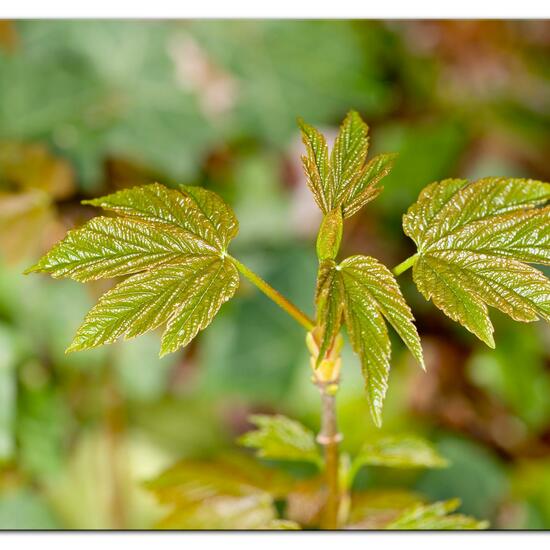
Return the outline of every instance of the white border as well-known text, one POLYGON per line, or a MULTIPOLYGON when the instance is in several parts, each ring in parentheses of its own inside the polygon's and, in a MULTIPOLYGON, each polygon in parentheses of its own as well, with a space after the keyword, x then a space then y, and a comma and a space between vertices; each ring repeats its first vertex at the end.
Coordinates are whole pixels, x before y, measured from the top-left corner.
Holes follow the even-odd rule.
POLYGON ((465 545, 472 550, 485 548, 498 545, 499 550, 516 549, 522 543, 532 550, 547 550, 550 537, 550 532, 509 532, 498 532, 428 533, 424 532, 414 533, 347 532, 342 534, 334 533, 291 532, 263 533, 160 533, 156 534, 148 532, 136 533, 83 533, 23 534, 0 534, 0 542, 3 550, 20 549, 25 542, 42 550, 75 550, 97 550, 98 546, 105 550, 120 548, 121 543, 134 550, 149 550, 153 548, 175 550, 201 548, 222 548, 226 550, 280 550, 282 545, 287 550, 295 548, 302 550, 305 543, 316 550, 332 549, 339 547, 348 550, 360 550, 385 548, 420 548, 424 550, 464 550, 465 545))
MULTIPOLYGON (((139 3, 135 0, 95 0, 91 2, 79 2, 64 0, 3 0, 0 4, 0 19, 57 18, 283 18, 290 19, 313 18, 341 19, 346 18, 395 19, 419 19, 456 18, 479 19, 489 18, 510 19, 550 18, 550 2, 546 0, 522 0, 518 2, 463 0, 459 3, 428 0, 382 0, 340 0, 331 2, 284 0, 270 3, 247 0, 209 0, 193 1, 157 0, 139 3)), ((505 532, 449 534, 435 533, 272 533, 164 533, 49 533, 22 533, 0 533, 1 549, 21 548, 21 544, 27 542, 35 547, 38 543, 41 550, 60 550, 65 547, 74 550, 75 546, 80 550, 97 550, 98 543, 105 550, 128 543, 133 550, 150 550, 152 545, 179 550, 183 547, 223 546, 224 550, 280 550, 282 544, 288 549, 308 544, 315 545, 315 550, 334 547, 335 543, 345 545, 346 550, 374 548, 393 543, 403 549, 416 544, 424 550, 464 550, 464 545, 475 548, 498 543, 499 550, 517 547, 520 538, 529 545, 529 550, 549 549, 550 533, 515 533, 505 532)))
POLYGON ((377 19, 466 18, 470 19, 483 18, 550 18, 550 2, 543 0, 504 1, 500 0, 462 0, 458 2, 444 2, 439 0, 342 0, 321 2, 317 0, 278 0, 274 2, 263 2, 256 0, 157 0, 146 2, 142 0, 97 0, 82 2, 71 0, 1 0, 0 5, 0 18, 227 18, 370 18, 377 19))

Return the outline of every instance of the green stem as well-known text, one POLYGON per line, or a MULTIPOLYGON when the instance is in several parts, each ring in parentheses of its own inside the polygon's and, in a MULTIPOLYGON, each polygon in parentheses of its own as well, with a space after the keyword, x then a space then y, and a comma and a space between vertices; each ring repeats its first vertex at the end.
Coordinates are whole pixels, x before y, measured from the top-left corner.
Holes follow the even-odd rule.
POLYGON ((325 474, 327 489, 327 499, 321 524, 323 529, 333 530, 338 528, 338 522, 340 506, 339 461, 339 443, 341 436, 338 431, 337 426, 335 403, 335 395, 331 392, 327 392, 326 387, 320 387, 322 403, 322 422, 321 431, 318 436, 317 441, 324 447, 325 463, 325 474))
POLYGON ((308 331, 312 330, 315 326, 315 322, 297 307, 271 286, 258 275, 252 271, 234 257, 227 256, 232 260, 239 271, 244 276, 260 290, 287 313, 303 326, 308 331))
POLYGON ((406 259, 406 260, 394 267, 392 271, 394 275, 398 276, 413 266, 416 262, 419 256, 418 252, 412 256, 406 259))

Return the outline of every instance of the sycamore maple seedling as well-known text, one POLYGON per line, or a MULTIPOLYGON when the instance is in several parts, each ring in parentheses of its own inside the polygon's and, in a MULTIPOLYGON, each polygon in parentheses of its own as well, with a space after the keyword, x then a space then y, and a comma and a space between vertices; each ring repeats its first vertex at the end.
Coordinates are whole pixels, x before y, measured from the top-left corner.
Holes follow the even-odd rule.
MULTIPOLYGON (((98 217, 72 231, 31 269, 84 282, 101 278, 129 276, 101 297, 86 317, 67 351, 85 350, 162 327, 161 356, 184 347, 210 323, 224 302, 236 294, 240 272, 304 327, 316 386, 322 397, 321 431, 317 436, 296 421, 280 416, 255 416, 250 419, 258 428, 239 439, 242 444, 256 449, 260 458, 309 462, 318 469, 316 497, 323 511, 317 517, 299 518, 301 526, 441 529, 480 528, 486 524, 453 512, 459 504, 456 500, 428 505, 415 498, 382 498, 353 490, 353 480, 361 467, 428 468, 446 467, 446 462, 427 442, 415 436, 389 436, 368 442, 354 459, 340 455, 334 400, 339 385, 343 324, 361 364, 372 419, 380 427, 390 367, 390 342, 387 323, 395 330, 421 367, 425 369, 419 337, 412 314, 394 277, 413 267, 413 279, 421 293, 452 319, 459 322, 489 346, 495 345, 487 306, 495 307, 518 321, 550 320, 550 281, 531 264, 550 264, 550 185, 539 181, 506 178, 486 178, 472 183, 461 179, 446 180, 428 185, 403 218, 404 232, 415 241, 419 251, 391 271, 373 257, 357 255, 337 261, 345 219, 355 214, 382 191, 381 181, 390 171, 396 155, 384 153, 368 161, 368 127, 354 111, 345 118, 331 152, 322 133, 300 120, 306 155, 302 158, 307 182, 323 215, 317 241, 319 265, 315 302, 317 315, 314 321, 228 252, 229 243, 238 233, 238 223, 230 207, 217 195, 202 188, 183 186, 172 190, 156 183, 83 202, 115 213, 119 217, 98 217)), ((293 506, 297 486, 279 473, 240 457, 205 463, 184 461, 149 484, 161 501, 173 505, 173 512, 159 525, 174 528, 298 528, 293 506), (289 512, 284 520, 274 505, 278 499, 287 499, 289 512)))

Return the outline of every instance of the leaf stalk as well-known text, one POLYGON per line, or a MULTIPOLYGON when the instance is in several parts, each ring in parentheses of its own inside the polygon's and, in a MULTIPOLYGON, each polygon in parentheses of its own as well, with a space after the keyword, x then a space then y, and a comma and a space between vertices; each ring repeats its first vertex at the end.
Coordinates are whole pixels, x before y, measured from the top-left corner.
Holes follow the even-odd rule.
POLYGON ((420 254, 417 253, 412 256, 408 258, 393 268, 392 272, 395 276, 399 276, 413 266, 416 262, 420 254))
POLYGON ((232 256, 228 256, 233 262, 241 274, 257 287, 261 291, 308 331, 312 330, 316 323, 296 306, 259 276, 238 260, 232 256))

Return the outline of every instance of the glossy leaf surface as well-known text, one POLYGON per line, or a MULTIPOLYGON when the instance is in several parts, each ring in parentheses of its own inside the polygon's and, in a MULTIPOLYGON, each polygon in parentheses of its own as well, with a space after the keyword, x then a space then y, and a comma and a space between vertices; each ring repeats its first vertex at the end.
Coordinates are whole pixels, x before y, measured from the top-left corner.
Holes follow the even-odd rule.
POLYGON ((370 403, 372 417, 377 425, 381 425, 381 409, 386 392, 390 366, 391 345, 386 325, 386 320, 394 328, 420 365, 424 368, 422 349, 412 313, 404 298, 392 273, 382 264, 373 258, 365 256, 352 256, 337 264, 328 260, 320 263, 316 299, 318 311, 318 323, 321 333, 319 359, 328 350, 340 328, 343 317, 354 350, 360 357, 370 403))
POLYGON ((367 162, 367 156, 369 144, 368 128, 357 112, 351 111, 344 120, 330 154, 325 137, 317 129, 301 120, 299 123, 307 155, 302 160, 307 182, 321 211, 326 215, 339 208, 345 218, 350 217, 379 194, 382 189, 379 185, 380 180, 390 172, 396 155, 390 154, 382 154, 367 162))
POLYGON ((280 460, 289 460, 313 462, 318 465, 322 465, 322 459, 315 441, 315 437, 312 431, 296 421, 280 415, 271 416, 267 415, 254 415, 249 419, 259 429, 246 433, 238 439, 241 444, 248 447, 256 448, 258 457, 280 460))
POLYGON ((550 208, 544 206, 550 197, 550 184, 532 180, 505 178, 486 178, 470 183, 465 180, 445 180, 428 186, 403 218, 404 232, 415 241, 418 247, 418 257, 413 268, 413 277, 421 293, 452 319, 459 322, 491 347, 494 347, 493 327, 488 314, 488 306, 494 307, 518 321, 528 322, 540 319, 550 321, 550 281, 538 270, 527 263, 550 265, 550 208))
POLYGON ((166 324, 161 346, 161 356, 186 345, 209 324, 223 303, 233 296, 239 284, 239 276, 234 264, 225 255, 227 245, 239 228, 231 209, 215 194, 204 189, 184 187, 174 190, 155 184, 125 190, 87 203, 117 212, 121 217, 97 217, 71 232, 34 266, 28 270, 46 272, 55 277, 66 277, 82 281, 126 275, 131 275, 100 298, 98 303, 87 315, 68 350, 73 351, 91 348, 116 341, 119 337, 131 338, 166 324))
POLYGON ((343 315, 344 297, 344 291, 342 279, 339 272, 335 269, 337 264, 332 260, 321 261, 319 268, 316 293, 317 315, 317 322, 321 332, 319 350, 317 358, 317 367, 320 363, 333 343, 340 330, 343 315))
POLYGON ((385 320, 391 324, 419 363, 424 368, 422 349, 412 313, 404 298, 394 277, 388 269, 375 259, 365 256, 351 256, 335 268, 341 278, 344 291, 344 316, 347 329, 354 351, 359 355, 369 397, 371 414, 376 424, 381 426, 381 410, 387 387, 390 365, 391 348, 385 320))

